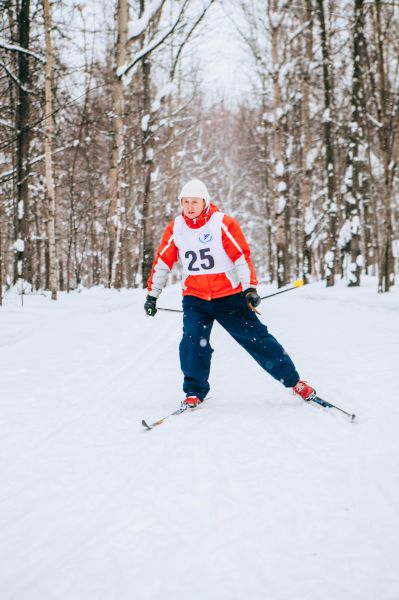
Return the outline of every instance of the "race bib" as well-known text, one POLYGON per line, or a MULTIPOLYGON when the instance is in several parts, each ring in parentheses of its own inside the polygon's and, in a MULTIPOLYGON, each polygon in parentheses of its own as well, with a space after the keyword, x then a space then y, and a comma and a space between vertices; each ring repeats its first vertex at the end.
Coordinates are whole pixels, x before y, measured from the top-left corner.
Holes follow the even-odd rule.
POLYGON ((234 264, 224 250, 222 242, 222 230, 221 226, 224 214, 216 211, 205 225, 197 229, 192 229, 185 223, 184 219, 181 215, 175 219, 173 239, 175 244, 179 251, 179 256, 183 266, 183 271, 185 275, 205 274, 214 274, 226 272, 234 268, 234 264))

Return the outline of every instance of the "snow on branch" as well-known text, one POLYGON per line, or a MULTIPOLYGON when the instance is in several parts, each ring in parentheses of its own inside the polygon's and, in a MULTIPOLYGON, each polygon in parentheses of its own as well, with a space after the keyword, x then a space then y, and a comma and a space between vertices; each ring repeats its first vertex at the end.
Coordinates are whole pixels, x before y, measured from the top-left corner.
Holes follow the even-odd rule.
MULTIPOLYGON (((11 169, 11 170, 0 173, 0 183, 4 183, 7 181, 16 177, 16 168, 11 169)), ((73 143, 58 148, 53 150, 52 154, 55 155, 63 152, 76 146, 77 144, 73 143)), ((33 158, 29 161, 30 167, 37 163, 42 161, 46 158, 44 153, 33 158)), ((28 176, 29 178, 34 172, 30 172, 28 176)), ((6 163, 0 163, 1 165, 6 163)))
POLYGON ((197 18, 186 36, 184 41, 181 43, 173 64, 171 71, 171 77, 173 80, 176 67, 184 47, 189 40, 191 36, 195 30, 201 22, 208 10, 215 0, 208 0, 208 4, 204 7, 202 11, 197 18))
POLYGON ((137 20, 130 23, 128 27, 128 41, 131 41, 139 37, 144 33, 148 26, 150 22, 162 6, 165 0, 152 0, 152 2, 146 7, 142 16, 137 20))
POLYGON ((292 43, 296 38, 304 33, 310 26, 312 22, 313 21, 309 20, 299 26, 294 32, 289 35, 289 43, 292 43))
POLYGON ((30 56, 43 63, 45 63, 46 62, 44 58, 39 55, 24 48, 20 46, 14 44, 10 44, 2 37, 0 37, 0 47, 4 48, 5 50, 24 53, 30 56))
POLYGON ((382 123, 381 123, 371 115, 368 112, 366 115, 367 117, 376 127, 381 128, 383 127, 382 123))
POLYGON ((3 61, 0 61, 0 67, 2 67, 11 78, 25 93, 29 93, 29 91, 19 80, 5 64, 3 61))
MULTIPOLYGON (((123 65, 117 69, 117 75, 120 79, 125 76, 144 58, 153 51, 165 41, 168 36, 172 34, 175 30, 180 21, 189 0, 185 0, 174 23, 165 31, 160 34, 154 39, 146 46, 139 51, 128 65, 123 65)), ((156 4, 155 0, 152 5, 156 4)))

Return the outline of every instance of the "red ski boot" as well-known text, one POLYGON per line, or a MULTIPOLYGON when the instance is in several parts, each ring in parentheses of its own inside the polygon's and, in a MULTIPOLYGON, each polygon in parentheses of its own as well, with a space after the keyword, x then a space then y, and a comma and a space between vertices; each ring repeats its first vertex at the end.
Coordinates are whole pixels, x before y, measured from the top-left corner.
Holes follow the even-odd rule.
POLYGON ((199 406, 202 401, 199 397, 195 396, 190 396, 186 397, 182 404, 184 405, 184 404, 188 406, 188 408, 195 408, 199 406))
POLYGON ((291 389, 295 392, 294 393, 300 395, 303 400, 308 401, 312 399, 312 397, 316 396, 316 391, 310 386, 305 382, 301 380, 299 380, 295 386, 291 389))

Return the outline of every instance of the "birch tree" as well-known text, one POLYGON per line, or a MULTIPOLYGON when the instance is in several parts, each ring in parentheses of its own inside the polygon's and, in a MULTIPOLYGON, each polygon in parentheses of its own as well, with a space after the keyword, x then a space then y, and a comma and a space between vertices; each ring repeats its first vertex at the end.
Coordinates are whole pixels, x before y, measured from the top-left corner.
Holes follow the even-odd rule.
POLYGON ((392 246, 393 239, 392 230, 392 212, 391 207, 394 166, 392 153, 393 143, 391 126, 394 122, 393 116, 399 112, 398 105, 389 107, 387 83, 387 67, 385 58, 384 35, 382 28, 382 9, 380 0, 374 0, 373 13, 376 52, 377 58, 377 69, 379 98, 379 136, 383 167, 383 205, 382 238, 379 248, 378 267, 378 292, 388 292, 394 281, 393 257, 392 246))
POLYGON ((333 286, 334 282, 336 265, 336 249, 337 241, 336 237, 337 207, 335 168, 335 155, 333 139, 332 118, 332 97, 333 91, 331 73, 331 63, 327 35, 324 7, 324 0, 317 0, 317 11, 320 28, 322 59, 324 104, 323 125, 324 150, 325 154, 325 168, 327 184, 327 200, 326 211, 328 215, 328 227, 327 250, 325 256, 326 286, 333 286))
POLYGON ((119 262, 121 242, 121 221, 122 217, 121 208, 121 166, 124 150, 124 85, 118 73, 126 63, 127 49, 128 5, 127 0, 117 0, 117 38, 115 54, 115 70, 112 91, 112 114, 113 138, 109 178, 110 196, 109 225, 109 285, 118 287, 117 276, 117 266, 119 262))
POLYGON ((51 292, 51 299, 57 300, 57 259, 55 234, 56 224, 56 193, 54 183, 52 159, 52 150, 54 131, 52 91, 52 61, 53 57, 51 33, 51 16, 49 0, 43 0, 46 49, 46 68, 45 91, 45 165, 47 192, 47 221, 49 264, 49 281, 51 292))
POLYGON ((280 67, 280 51, 279 36, 285 16, 285 11, 280 8, 277 0, 272 0, 268 4, 268 16, 271 35, 271 47, 273 94, 273 100, 274 134, 273 138, 274 150, 274 185, 275 207, 274 223, 276 250, 277 272, 277 284, 279 288, 289 282, 287 264, 288 257, 286 217, 288 208, 287 193, 287 187, 285 179, 285 165, 284 144, 282 122, 283 109, 281 88, 279 79, 280 67))
POLYGON ((302 247, 303 265, 303 279, 307 284, 312 271, 312 255, 310 245, 311 224, 314 220, 310 213, 311 209, 311 192, 312 170, 314 156, 311 140, 310 102, 311 88, 311 67, 313 63, 313 13, 311 0, 304 0, 302 4, 302 18, 305 28, 303 36, 303 54, 301 62, 302 82, 301 107, 302 145, 302 173, 300 190, 302 209, 303 249, 302 247))
POLYGON ((345 177, 345 221, 340 234, 340 244, 343 248, 345 276, 349 286, 360 286, 361 268, 363 264, 360 247, 361 229, 361 219, 360 210, 362 198, 361 193, 362 163, 361 154, 364 141, 362 108, 364 104, 362 100, 362 87, 361 83, 362 71, 362 59, 363 53, 361 48, 364 38, 363 34, 364 18, 363 12, 364 6, 364 0, 355 0, 353 23, 353 53, 351 107, 351 114, 348 132, 349 143, 348 148, 347 165, 345 177))

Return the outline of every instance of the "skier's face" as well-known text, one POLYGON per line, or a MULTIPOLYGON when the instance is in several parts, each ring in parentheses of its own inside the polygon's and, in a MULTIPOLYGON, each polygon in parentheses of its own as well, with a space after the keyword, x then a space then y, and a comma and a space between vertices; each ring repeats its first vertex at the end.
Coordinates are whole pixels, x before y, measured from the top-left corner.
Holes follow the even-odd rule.
POLYGON ((205 206, 205 202, 202 198, 194 197, 182 197, 182 206, 184 215, 190 219, 194 219, 198 217, 202 212, 205 206))

